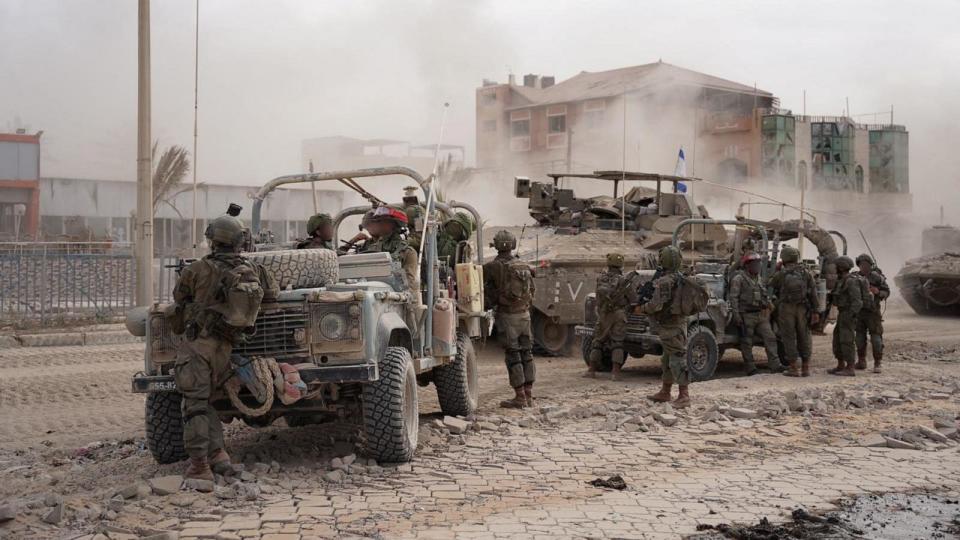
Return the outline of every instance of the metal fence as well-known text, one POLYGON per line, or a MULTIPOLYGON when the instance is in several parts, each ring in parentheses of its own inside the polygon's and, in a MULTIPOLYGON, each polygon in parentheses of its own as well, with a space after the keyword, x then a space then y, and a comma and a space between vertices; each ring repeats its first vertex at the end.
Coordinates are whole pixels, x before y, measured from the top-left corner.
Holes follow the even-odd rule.
POLYGON ((69 316, 86 315, 99 317, 121 315, 133 305, 135 277, 135 261, 130 243, 105 242, 0 242, 0 320, 7 321, 33 320, 43 323, 69 316))

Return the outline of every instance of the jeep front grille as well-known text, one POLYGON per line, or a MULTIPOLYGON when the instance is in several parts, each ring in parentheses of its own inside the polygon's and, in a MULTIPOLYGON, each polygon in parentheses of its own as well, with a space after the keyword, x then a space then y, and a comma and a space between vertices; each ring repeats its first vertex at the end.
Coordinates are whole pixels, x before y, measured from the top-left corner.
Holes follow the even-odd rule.
POLYGON ((247 356, 257 355, 274 357, 278 359, 288 356, 304 356, 308 354, 305 337, 307 317, 303 302, 280 304, 279 308, 260 312, 255 325, 255 333, 233 349, 235 353, 247 356))

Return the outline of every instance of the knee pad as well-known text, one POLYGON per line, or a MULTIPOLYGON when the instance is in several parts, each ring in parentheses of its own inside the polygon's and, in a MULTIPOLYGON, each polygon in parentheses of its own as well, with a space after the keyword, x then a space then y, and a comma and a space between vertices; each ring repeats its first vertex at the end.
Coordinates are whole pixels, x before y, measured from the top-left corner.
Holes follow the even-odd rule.
POLYGON ((611 360, 613 364, 622 365, 625 361, 625 353, 623 349, 613 349, 611 352, 611 360))

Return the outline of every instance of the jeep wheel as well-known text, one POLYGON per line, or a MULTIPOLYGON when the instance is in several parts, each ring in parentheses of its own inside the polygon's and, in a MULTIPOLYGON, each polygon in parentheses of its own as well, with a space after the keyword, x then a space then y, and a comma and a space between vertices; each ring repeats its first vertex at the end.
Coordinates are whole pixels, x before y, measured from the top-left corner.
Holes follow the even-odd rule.
POLYGON ((147 446, 156 461, 160 464, 174 463, 186 459, 187 455, 184 448, 182 415, 181 410, 181 395, 177 393, 151 393, 147 395, 145 405, 145 426, 147 446))
MULTIPOLYGON (((587 367, 590 368, 590 353, 592 346, 592 336, 585 336, 582 338, 581 349, 582 357, 587 367)), ((608 352, 604 351, 601 360, 601 365, 596 368, 600 372, 610 372, 612 369, 612 360, 611 356, 608 352)))
POLYGON ((716 339, 713 333, 708 327, 697 324, 689 327, 686 354, 689 378, 693 382, 709 380, 713 376, 719 362, 719 351, 716 339))
POLYGON ((535 346, 546 354, 552 356, 563 356, 569 353, 571 347, 575 336, 573 325, 563 324, 556 323, 550 318, 536 312, 533 314, 532 329, 535 346))
POLYGON ((479 376, 476 355, 472 342, 467 334, 462 331, 457 331, 457 353, 453 362, 433 370, 433 379, 436 386, 440 406, 443 413, 450 416, 470 416, 477 410, 479 397, 478 380, 479 376))
POLYGON ((339 269, 336 251, 324 249, 303 249, 301 250, 286 250, 245 253, 245 257, 262 265, 268 272, 274 276, 280 290, 319 287, 337 282, 339 269))
POLYGON ((368 454, 379 462, 405 462, 411 460, 415 452, 418 439, 419 417, 416 376, 410 354, 404 347, 388 347, 380 363, 380 379, 363 387, 363 416, 368 454))

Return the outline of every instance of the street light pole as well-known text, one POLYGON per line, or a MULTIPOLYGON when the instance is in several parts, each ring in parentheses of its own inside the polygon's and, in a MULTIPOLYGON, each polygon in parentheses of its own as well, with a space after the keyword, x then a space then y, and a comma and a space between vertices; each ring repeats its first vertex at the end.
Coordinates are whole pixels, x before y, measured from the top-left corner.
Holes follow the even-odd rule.
POLYGON ((151 305, 154 299, 153 286, 153 206, 152 183, 151 120, 150 49, 150 0, 139 0, 138 22, 138 134, 137 157, 137 177, 136 242, 135 246, 136 266, 136 305, 141 306, 151 305))

